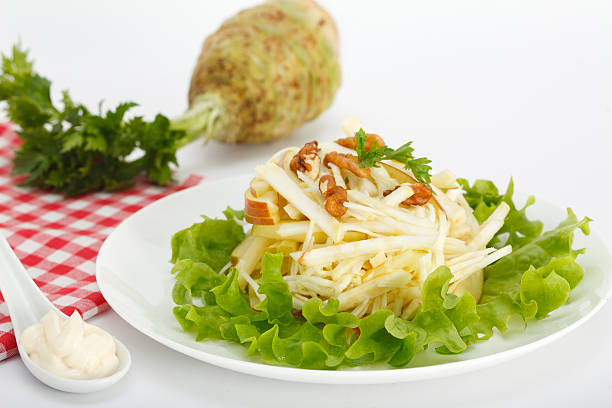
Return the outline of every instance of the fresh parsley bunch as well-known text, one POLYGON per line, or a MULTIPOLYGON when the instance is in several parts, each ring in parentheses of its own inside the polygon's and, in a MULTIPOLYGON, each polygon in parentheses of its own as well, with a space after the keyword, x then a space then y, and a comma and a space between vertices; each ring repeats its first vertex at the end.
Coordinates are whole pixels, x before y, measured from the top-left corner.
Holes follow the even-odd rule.
POLYGON ((116 190, 129 187, 138 175, 144 174, 151 182, 162 185, 172 180, 170 163, 176 164, 176 149, 185 132, 170 129, 170 120, 159 113, 151 123, 138 116, 126 121, 125 114, 137 104, 129 102, 118 105, 115 109, 93 114, 84 105, 74 102, 65 90, 59 107, 53 103, 50 94, 51 81, 34 72, 32 61, 28 60, 27 52, 16 45, 12 51, 12 57, 2 55, 2 73, 0 77, 0 102, 7 102, 6 111, 11 120, 20 127, 18 133, 23 143, 15 154, 13 175, 26 175, 23 185, 48 189, 69 196, 73 196, 95 190, 116 190), (131 159, 133 152, 138 149, 143 153, 139 158, 131 159))
POLYGON ((355 149, 357 153, 360 167, 364 168, 379 167, 377 163, 383 160, 394 160, 404 164, 404 167, 411 170, 417 180, 429 186, 431 182, 431 168, 428 164, 432 162, 426 158, 414 158, 412 154, 414 150, 411 146, 412 142, 408 142, 396 149, 395 150, 387 146, 378 146, 378 141, 366 152, 365 145, 367 138, 365 131, 361 129, 355 133, 356 145, 355 149))

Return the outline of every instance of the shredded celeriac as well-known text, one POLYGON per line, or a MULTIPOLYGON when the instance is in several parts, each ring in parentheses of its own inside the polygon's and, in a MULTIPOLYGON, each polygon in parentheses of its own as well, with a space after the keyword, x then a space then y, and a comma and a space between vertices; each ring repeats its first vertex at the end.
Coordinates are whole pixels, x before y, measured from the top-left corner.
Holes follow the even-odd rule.
POLYGON ((300 148, 286 149, 255 169, 256 176, 250 190, 258 197, 276 195, 279 203, 273 210, 279 212, 279 223, 271 223, 264 217, 253 226, 246 240, 234 250, 233 261, 239 271, 239 281, 242 286, 248 286, 251 302, 261 301, 261 295, 257 294, 257 279, 261 274, 259 266, 265 252, 283 252, 285 256, 282 271, 293 297, 293 307, 299 309, 310 297, 338 298, 340 311, 349 311, 360 317, 386 307, 400 317, 412 317, 421 303, 421 288, 426 276, 442 264, 448 266, 453 274, 449 291, 460 291, 462 285, 485 267, 511 252, 510 245, 500 249, 485 247, 503 224, 510 208, 503 202, 482 225, 478 223, 462 195, 457 193, 459 187, 453 174, 447 170, 432 176, 432 198, 424 205, 403 205, 404 201, 413 195, 410 183, 417 183, 410 171, 395 162, 385 162, 385 166, 373 168, 368 178, 361 178, 333 164, 326 167, 322 164, 324 154, 333 151, 345 153, 350 149, 331 143, 322 143, 319 152, 321 156, 321 170, 316 177, 289 169, 287 153, 295 154, 300 148), (343 204, 347 209, 344 215, 335 218, 326 211, 325 197, 319 190, 319 178, 327 173, 333 176, 337 186, 346 188, 348 201, 343 204))

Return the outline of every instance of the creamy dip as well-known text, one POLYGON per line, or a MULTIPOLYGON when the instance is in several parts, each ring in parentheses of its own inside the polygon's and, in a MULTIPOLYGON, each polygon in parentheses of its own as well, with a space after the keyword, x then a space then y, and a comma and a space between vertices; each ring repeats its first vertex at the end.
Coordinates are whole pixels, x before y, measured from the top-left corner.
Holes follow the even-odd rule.
POLYGON ((113 337, 107 332, 84 322, 76 310, 69 319, 63 319, 54 311, 49 311, 40 322, 25 329, 21 336, 21 343, 31 360, 45 370, 62 377, 76 379, 92 379, 105 377, 111 375, 118 369, 119 361, 116 352, 116 344, 113 337))

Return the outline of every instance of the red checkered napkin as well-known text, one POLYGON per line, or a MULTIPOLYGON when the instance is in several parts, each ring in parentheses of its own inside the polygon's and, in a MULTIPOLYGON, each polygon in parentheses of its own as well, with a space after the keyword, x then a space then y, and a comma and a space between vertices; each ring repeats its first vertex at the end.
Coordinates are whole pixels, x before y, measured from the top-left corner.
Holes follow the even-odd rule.
MULTIPOLYGON (((179 185, 168 188, 161 188, 142 183, 128 190, 114 193, 98 193, 76 198, 64 199, 59 195, 17 187, 10 174, 14 152, 19 143, 17 135, 5 125, 0 124, 0 233, 4 235, 34 281, 53 303, 66 314, 71 314, 75 308, 86 318, 108 309, 108 305, 98 289, 95 278, 95 259, 104 239, 123 219, 147 205, 168 194, 195 185, 201 180, 201 176, 191 175, 179 185)), ((17 353, 16 343, 8 313, 8 308, 0 293, 0 361, 17 353)))

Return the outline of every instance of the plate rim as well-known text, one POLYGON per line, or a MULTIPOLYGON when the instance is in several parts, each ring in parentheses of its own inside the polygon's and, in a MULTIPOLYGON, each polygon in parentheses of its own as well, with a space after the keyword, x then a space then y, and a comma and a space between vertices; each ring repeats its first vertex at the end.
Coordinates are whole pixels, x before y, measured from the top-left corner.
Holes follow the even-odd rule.
MULTIPOLYGON (((99 260, 108 249, 110 242, 123 225, 143 212, 164 202, 206 187, 211 184, 221 184, 253 177, 249 172, 237 175, 213 180, 205 180, 197 185, 168 195, 144 207, 123 220, 105 239, 98 253, 96 261, 96 282, 102 294, 111 308, 133 328, 168 348, 209 364, 234 371, 267 378, 296 382, 331 384, 373 384, 406 382, 446 377, 489 367, 528 354, 563 337, 589 320, 602 309, 612 295, 612 280, 608 277, 608 287, 598 303, 586 314, 569 325, 542 338, 526 344, 488 355, 464 360, 418 367, 396 368, 365 370, 316 370, 268 364, 217 355, 184 345, 146 328, 135 322, 126 311, 113 305, 113 296, 106 286, 104 279, 99 279, 103 274, 99 260)), ((607 243, 598 233, 591 230, 591 235, 597 237, 609 256, 610 252, 607 243)), ((542 202, 557 206, 542 199, 537 199, 542 202)))

